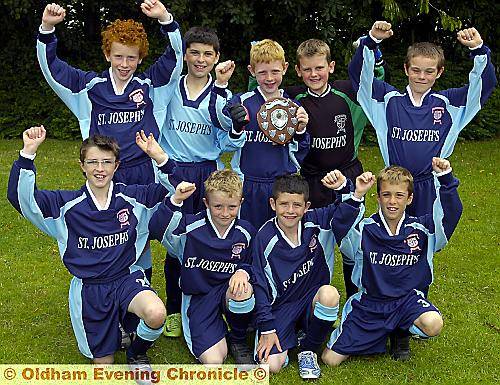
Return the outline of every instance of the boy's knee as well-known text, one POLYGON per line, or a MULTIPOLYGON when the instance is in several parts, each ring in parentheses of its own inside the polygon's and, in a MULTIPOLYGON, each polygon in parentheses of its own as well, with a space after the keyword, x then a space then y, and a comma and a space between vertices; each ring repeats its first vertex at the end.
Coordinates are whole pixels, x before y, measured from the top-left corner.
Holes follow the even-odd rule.
POLYGON ((339 354, 335 352, 328 348, 325 348, 322 354, 321 358, 324 363, 329 366, 337 366, 339 365, 348 358, 348 356, 339 354))
POLYGON ((277 373, 282 369, 285 364, 287 356, 283 355, 279 354, 281 355, 270 356, 268 360, 269 368, 270 373, 277 373))
POLYGON ((324 285, 319 288, 318 293, 318 300, 322 305, 332 307, 336 306, 339 304, 340 296, 336 288, 330 285, 324 285))
POLYGON ((113 354, 102 357, 96 357, 92 360, 94 364, 102 365, 113 364, 114 362, 114 356, 113 354))
POLYGON ((204 357, 199 359, 202 364, 220 365, 223 364, 227 355, 227 351, 225 355, 221 352, 213 352, 208 355, 204 357))
POLYGON ((425 313, 419 317, 420 325, 418 325, 424 333, 428 335, 429 337, 433 337, 439 335, 443 327, 443 320, 441 316, 438 312, 429 312, 425 313))
POLYGON ((151 304, 145 309, 144 314, 144 322, 150 327, 154 329, 160 328, 164 324, 166 317, 166 310, 163 304, 158 304, 154 303, 156 304, 151 304))

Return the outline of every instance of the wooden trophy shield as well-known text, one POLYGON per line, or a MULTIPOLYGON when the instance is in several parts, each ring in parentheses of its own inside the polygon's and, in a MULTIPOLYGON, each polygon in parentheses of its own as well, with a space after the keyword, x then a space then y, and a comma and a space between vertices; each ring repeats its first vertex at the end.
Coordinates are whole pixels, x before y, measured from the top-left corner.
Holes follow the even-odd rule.
POLYGON ((271 99, 262 105, 257 115, 257 119, 259 127, 266 137, 276 144, 285 145, 291 140, 298 127, 298 120, 296 116, 299 107, 296 103, 289 99, 279 97, 271 99))

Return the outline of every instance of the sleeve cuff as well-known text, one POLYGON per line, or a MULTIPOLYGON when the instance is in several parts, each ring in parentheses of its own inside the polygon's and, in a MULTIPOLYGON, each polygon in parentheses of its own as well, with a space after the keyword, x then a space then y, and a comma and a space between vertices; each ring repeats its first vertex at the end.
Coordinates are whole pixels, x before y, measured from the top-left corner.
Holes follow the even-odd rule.
POLYGON ((163 22, 159 20, 157 21, 162 25, 168 25, 172 23, 173 21, 173 17, 171 13, 167 11, 167 20, 164 22, 163 22))
POLYGON ((241 135, 245 132, 244 129, 240 132, 236 132, 233 127, 229 133, 229 137, 232 139, 236 139, 234 140, 241 138, 241 135))
POLYGON ((482 48, 482 47, 484 43, 485 42, 480 43, 478 46, 474 47, 469 47, 469 50, 473 51, 474 50, 482 48))
POLYGON ((450 168, 442 172, 438 173, 437 173, 433 171, 433 173, 436 177, 440 177, 450 173, 452 172, 452 168, 450 166, 450 168))
POLYGON ((159 168, 163 166, 167 163, 169 159, 168 154, 166 154, 166 159, 162 162, 159 164, 156 165, 159 167, 159 168))
POLYGON ((380 44, 383 40, 381 39, 377 39, 374 37, 373 36, 371 32, 371 29, 369 32, 369 36, 376 44, 380 44))
POLYGON ((40 25, 39 29, 39 33, 42 34, 47 35, 45 34, 50 34, 55 32, 55 27, 54 27, 50 30, 47 31, 42 29, 42 25, 40 25))
POLYGON ((347 179, 346 177, 342 185, 337 188, 333 189, 336 191, 339 191, 346 187, 347 185, 347 179))
POLYGON ((24 150, 20 150, 20 156, 22 157, 33 161, 35 159, 36 155, 36 153, 34 154, 28 154, 24 152, 22 151, 24 150))
POLYGON ((272 333, 276 331, 276 328, 274 324, 274 319, 273 319, 259 323, 258 324, 258 328, 261 334, 267 334, 272 333))
POLYGON ((228 82, 226 82, 222 84, 218 83, 217 79, 214 83, 214 86, 221 88, 225 88, 224 89, 228 87, 228 82))
POLYGON ((219 85, 215 82, 212 88, 212 91, 216 94, 224 98, 226 98, 227 89, 227 85, 224 87, 219 85))
POLYGON ((172 174, 176 166, 176 162, 170 158, 168 158, 166 162, 160 166, 157 167, 165 174, 172 174))
POLYGON ((181 204, 176 203, 173 199, 173 194, 170 198, 170 203, 174 206, 178 207, 182 207, 183 206, 183 202, 179 203, 181 204))
POLYGON ((356 197, 354 194, 354 192, 351 197, 352 200, 356 202, 362 203, 365 199, 364 200, 364 196, 361 198, 356 197))

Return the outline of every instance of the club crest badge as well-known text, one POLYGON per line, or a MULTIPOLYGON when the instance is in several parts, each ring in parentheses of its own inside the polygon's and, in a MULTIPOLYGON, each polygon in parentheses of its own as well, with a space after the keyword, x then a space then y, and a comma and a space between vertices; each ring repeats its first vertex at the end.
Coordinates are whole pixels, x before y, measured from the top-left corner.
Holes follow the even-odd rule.
POLYGON ((317 247, 317 236, 315 235, 314 234, 310 241, 308 246, 310 250, 311 254, 317 247))
POLYGON ((237 244, 233 244, 232 246, 231 253, 232 251, 231 259, 235 259, 234 258, 240 259, 242 251, 244 250, 246 246, 245 243, 235 243, 237 244))
POLYGON ((442 117, 444 114, 444 107, 434 107, 432 108, 433 120, 433 124, 442 124, 442 117))
POLYGON ((122 228, 130 225, 129 220, 129 210, 130 209, 126 208, 121 210, 117 213, 117 218, 120 224, 120 228, 122 228))
POLYGON ((345 122, 347 121, 347 117, 345 114, 335 115, 334 122, 336 123, 337 127, 337 134, 339 134, 341 132, 346 132, 345 127, 345 122))
POLYGON ((145 105, 146 103, 144 100, 144 93, 142 89, 137 89, 135 90, 129 94, 129 100, 130 100, 135 103, 136 103, 136 108, 138 108, 142 105, 145 105))
POLYGON ((268 139, 275 143, 283 145, 287 143, 291 140, 297 129, 298 125, 298 120, 296 116, 298 105, 291 100, 280 97, 271 99, 262 105, 257 115, 257 121, 260 129, 268 139))
POLYGON ((414 252, 415 251, 420 251, 421 249, 419 246, 419 241, 418 243, 419 237, 419 235, 417 234, 411 234, 406 238, 405 242, 408 246, 410 249, 410 253, 414 252))

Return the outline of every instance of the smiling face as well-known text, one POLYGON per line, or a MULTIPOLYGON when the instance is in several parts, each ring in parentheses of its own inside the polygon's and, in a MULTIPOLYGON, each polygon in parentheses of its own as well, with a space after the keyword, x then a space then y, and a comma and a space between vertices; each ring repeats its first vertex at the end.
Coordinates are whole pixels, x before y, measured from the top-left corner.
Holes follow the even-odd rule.
POLYGON ((135 46, 129 46, 116 42, 112 42, 110 52, 106 56, 107 61, 111 63, 112 75, 119 89, 132 77, 141 61, 139 54, 139 47, 135 46))
POLYGON ((404 213, 406 208, 413 201, 413 194, 410 194, 408 190, 408 183, 391 183, 388 181, 382 181, 379 190, 377 200, 382 213, 388 225, 395 227, 401 219, 404 213))
POLYGON ((274 60, 269 62, 257 62, 253 67, 249 64, 248 69, 255 78, 262 91, 264 97, 267 99, 280 96, 279 92, 279 88, 282 82, 285 73, 289 63, 284 63, 280 60, 274 60))
POLYGON ((80 165, 86 177, 91 190, 95 193, 97 191, 108 191, 111 182, 115 172, 119 165, 119 161, 116 161, 116 157, 112 151, 105 151, 96 146, 92 146, 86 150, 85 159, 81 161, 80 165))
POLYGON ((280 192, 276 199, 270 197, 270 203, 272 208, 276 213, 278 225, 285 233, 293 232, 297 231, 301 220, 311 203, 305 201, 303 194, 280 192))
POLYGON ((432 88, 436 81, 441 75, 445 67, 438 69, 438 59, 429 57, 419 56, 415 56, 404 66, 405 72, 408 77, 409 86, 412 92, 415 96, 420 96, 432 88))
POLYGON ((212 70, 215 64, 218 62, 219 56, 212 45, 200 43, 191 43, 187 49, 184 57, 188 70, 188 75, 198 78, 208 77, 208 75, 212 70))
POLYGON ((298 76, 301 77, 305 85, 313 92, 320 95, 327 89, 329 75, 334 72, 335 62, 327 62, 326 55, 320 54, 316 54, 312 56, 302 56, 299 60, 299 65, 294 66, 298 76))
POLYGON ((229 195, 228 193, 220 191, 213 191, 206 194, 206 198, 202 198, 211 216, 212 220, 220 235, 224 234, 233 220, 238 216, 239 209, 243 198, 239 195, 229 195))

